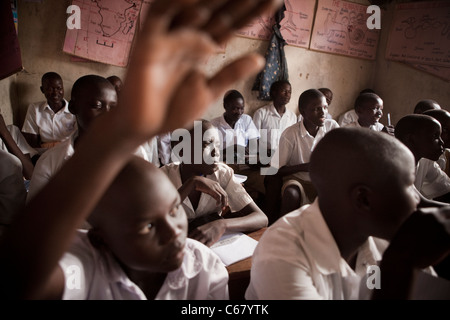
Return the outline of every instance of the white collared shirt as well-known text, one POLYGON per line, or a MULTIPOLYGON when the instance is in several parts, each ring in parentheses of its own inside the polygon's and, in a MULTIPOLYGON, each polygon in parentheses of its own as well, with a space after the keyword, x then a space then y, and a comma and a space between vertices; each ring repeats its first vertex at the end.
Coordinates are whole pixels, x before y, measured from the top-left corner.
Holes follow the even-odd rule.
POLYGON ((338 124, 342 127, 343 127, 350 123, 358 120, 358 116, 355 110, 353 109, 352 109, 342 114, 338 119, 338 124))
MULTIPOLYGON (((218 169, 211 175, 205 177, 218 182, 228 195, 229 205, 232 212, 239 211, 253 201, 244 188, 234 177, 234 170, 224 163, 217 163, 218 169)), ((188 217, 189 220, 203 215, 221 211, 221 208, 217 206, 216 200, 209 195, 202 192, 196 211, 193 207, 189 197, 186 197, 183 202, 183 206, 188 217)), ((179 163, 172 163, 162 167, 161 170, 163 170, 177 189, 179 189, 182 185, 179 163)))
MULTIPOLYGON (((368 127, 368 129, 375 131, 382 131, 382 130, 384 127, 384 125, 378 122, 375 123, 375 124, 368 127)), ((356 121, 354 121, 345 125, 345 127, 356 127, 361 128, 361 126, 357 119, 356 121)))
POLYGON ((327 300, 358 299, 361 281, 366 275, 368 266, 377 264, 382 258, 382 252, 386 249, 388 242, 370 237, 358 252, 355 271, 353 270, 341 256, 337 245, 320 211, 317 198, 311 205, 306 205, 284 216, 266 230, 259 242, 252 257, 251 280, 245 296, 246 299, 254 299, 273 300, 278 299, 292 300, 296 299, 305 300, 327 300))
MULTIPOLYGON (((38 151, 30 146, 20 131, 20 130, 17 126, 13 125, 7 125, 7 128, 10 133, 10 134, 20 150, 21 150, 24 155, 29 154, 30 157, 32 157, 38 153, 38 151)), ((7 147, 2 139, 0 139, 0 149, 9 152, 7 147)))
MULTIPOLYGON (((146 296, 138 286, 129 279, 116 260, 108 253, 100 252, 92 246, 85 231, 79 230, 70 250, 63 256, 59 263, 65 274, 65 288, 63 296, 63 300, 147 300, 146 296)), ((176 270, 168 273, 164 282, 155 299, 156 300, 225 300, 229 298, 228 289, 228 273, 218 256, 207 247, 194 239, 186 238, 185 253, 182 265, 176 270)))
POLYGON ((51 142, 62 141, 68 138, 77 128, 76 117, 69 111, 68 102, 64 99, 65 106, 56 113, 52 110, 46 101, 29 105, 22 129, 22 132, 38 135, 40 136, 42 142, 51 142))
MULTIPOLYGON (((323 138, 325 134, 333 129, 340 127, 335 120, 330 119, 326 119, 323 126, 320 127, 315 137, 311 136, 305 127, 303 121, 302 121, 291 126, 284 131, 280 138, 280 142, 279 147, 272 159, 271 166, 278 169, 286 165, 291 166, 299 164, 308 163, 310 160, 311 153, 319 141, 323 138)), ((310 181, 309 172, 299 172, 295 174, 302 180, 310 181)))
POLYGON ((426 198, 431 199, 438 197, 450 192, 450 177, 439 167, 438 163, 428 159, 423 158, 419 160, 416 169, 416 178, 414 183, 416 187, 426 198))
POLYGON ((251 117, 246 114, 242 114, 241 116, 235 124, 235 127, 233 128, 227 123, 223 115, 219 117, 215 118, 210 121, 212 125, 216 127, 220 133, 219 137, 221 138, 221 145, 222 149, 235 145, 239 145, 245 147, 248 145, 248 141, 254 139, 259 139, 259 132, 255 126, 251 117))
MULTIPOLYGON (((31 179, 27 197, 27 202, 39 192, 59 170, 66 161, 74 155, 74 142, 78 135, 78 130, 76 130, 69 138, 43 153, 36 163, 31 179)), ((136 155, 148 161, 149 159, 142 145, 137 148, 136 155)))
POLYGON ((285 129, 291 126, 297 122, 297 117, 294 112, 286 108, 285 112, 282 117, 277 111, 273 103, 272 103, 256 110, 253 116, 253 121, 256 127, 256 128, 260 130, 260 144, 267 145, 267 149, 275 150, 278 148, 280 136, 285 129))

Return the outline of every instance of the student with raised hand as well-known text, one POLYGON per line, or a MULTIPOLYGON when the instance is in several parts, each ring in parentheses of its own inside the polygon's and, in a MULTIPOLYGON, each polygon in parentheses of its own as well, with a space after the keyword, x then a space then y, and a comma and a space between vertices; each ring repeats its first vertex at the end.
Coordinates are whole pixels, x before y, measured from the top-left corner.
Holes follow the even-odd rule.
POLYGON ((34 199, 30 201, 24 211, 15 221, 0 244, 0 271, 9 276, 2 283, 0 290, 2 298, 15 299, 19 298, 34 299, 55 298, 54 292, 60 292, 64 279, 58 278, 58 262, 71 245, 79 225, 86 220, 116 176, 130 160, 136 148, 156 135, 182 127, 200 117, 208 106, 236 82, 255 74, 264 66, 264 60, 258 55, 252 54, 241 57, 208 78, 194 67, 215 52, 216 45, 230 38, 235 31, 262 13, 278 8, 282 4, 279 0, 247 2, 232 0, 219 3, 198 1, 194 2, 156 0, 152 6, 131 56, 122 94, 117 107, 93 122, 85 136, 80 139, 77 151, 34 199), (54 197, 62 190, 70 197, 54 197))
POLYGON ((407 147, 390 135, 360 128, 339 128, 330 132, 318 143, 311 156, 310 165, 311 180, 316 188, 318 196, 314 202, 284 216, 266 230, 259 242, 252 258, 251 280, 245 296, 248 299, 333 299, 392 298, 409 299, 418 270, 432 265, 450 252, 450 221, 446 212, 433 209, 432 213, 415 212, 420 198, 414 186, 415 170, 414 157, 407 147), (381 289, 367 292, 364 288, 368 266, 378 264, 381 259, 381 289))
POLYGON ((180 150, 184 154, 180 156, 181 162, 168 164, 161 168, 167 175, 178 190, 189 221, 189 236, 209 246, 217 242, 224 233, 237 232, 252 232, 267 226, 268 220, 266 216, 246 191, 240 182, 236 181, 233 169, 225 163, 219 161, 219 153, 220 139, 218 130, 207 120, 195 121, 193 128, 187 133, 188 137, 183 137, 183 141, 174 148, 174 150, 181 146, 180 150), (183 144, 184 141, 190 141, 190 143, 183 144))
POLYGON ((69 137, 76 129, 76 121, 75 116, 68 110, 68 103, 64 98, 64 87, 62 78, 57 72, 47 72, 42 76, 40 89, 47 101, 36 103, 29 105, 22 129, 22 133, 32 148, 36 148, 49 149, 69 137))
POLYGON ((436 200, 441 202, 450 203, 450 179, 444 171, 439 166, 436 162, 444 152, 444 144, 441 138, 441 126, 439 122, 431 116, 422 114, 410 114, 400 119, 396 125, 395 130, 395 136, 409 148, 415 157, 416 173, 415 186, 424 197, 431 200, 436 200))

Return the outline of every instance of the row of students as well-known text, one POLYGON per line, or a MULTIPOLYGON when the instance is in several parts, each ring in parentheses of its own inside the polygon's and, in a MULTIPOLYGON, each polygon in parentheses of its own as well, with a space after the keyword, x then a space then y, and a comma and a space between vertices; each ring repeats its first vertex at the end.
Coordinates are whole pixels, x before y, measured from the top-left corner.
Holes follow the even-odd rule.
MULTIPOLYGON (((227 39, 238 28, 260 14, 271 9, 282 1, 264 1, 248 3, 244 6, 234 0, 226 1, 222 6, 212 7, 205 2, 171 2, 155 0, 133 52, 118 106, 96 118, 76 144, 74 153, 17 217, 0 242, 0 271, 8 276, 0 287, 2 297, 14 298, 141 299, 227 299, 227 272, 212 251, 197 241, 187 238, 187 220, 181 201, 181 194, 162 172, 147 161, 135 156, 136 150, 144 143, 159 134, 184 127, 199 117, 214 100, 235 82, 256 73, 263 65, 262 59, 254 55, 244 56, 208 79, 193 67, 214 52, 216 45, 227 39), (84 221, 89 221, 90 227, 85 233, 77 230, 84 221), (228 14, 225 25, 217 23, 224 14, 228 14), (54 197, 64 189, 68 197, 54 197), (74 283, 69 281, 78 275, 82 276, 74 283)), ((449 220, 444 209, 414 212, 421 199, 413 186, 415 177, 414 156, 398 139, 386 134, 360 128, 335 128, 322 137, 312 152, 309 171, 318 195, 314 203, 285 216, 266 231, 255 252, 249 298, 256 285, 266 286, 262 293, 278 292, 289 299, 287 285, 306 290, 295 297, 304 298, 356 298, 355 284, 344 279, 353 269, 358 276, 361 264, 383 258, 380 266, 383 273, 381 289, 374 292, 372 298, 408 298, 417 270, 433 265, 450 252, 449 220), (386 250, 375 253, 372 236, 391 241, 386 250), (298 264, 271 266, 268 261, 282 261, 295 258, 298 264), (374 259, 362 259, 360 252, 367 243, 374 259), (266 278, 258 282, 258 267, 268 266, 259 273, 266 278), (265 254, 276 259, 259 259, 265 254), (271 235, 284 238, 277 242, 271 235), (336 269, 337 275, 327 278, 336 269)), ((301 105, 303 122, 309 123, 309 115, 317 120, 316 127, 323 125, 325 96, 314 89, 303 97, 309 102, 301 105)))

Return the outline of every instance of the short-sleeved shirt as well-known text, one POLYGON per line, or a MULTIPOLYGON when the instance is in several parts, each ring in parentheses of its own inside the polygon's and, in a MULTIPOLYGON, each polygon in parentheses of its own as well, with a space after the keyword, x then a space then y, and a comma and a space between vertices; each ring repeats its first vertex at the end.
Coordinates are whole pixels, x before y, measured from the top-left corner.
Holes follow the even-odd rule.
MULTIPOLYGON (((27 197, 27 201, 34 197, 49 181, 59 170, 66 161, 73 156, 75 151, 74 146, 75 140, 78 135, 78 130, 70 136, 70 137, 59 144, 43 153, 36 164, 31 179, 27 197)), ((139 146, 135 154, 136 155, 148 161, 148 158, 143 146, 139 146)))
MULTIPOLYGON (((79 230, 70 250, 60 259, 59 264, 65 274, 65 286, 63 300, 147 300, 146 296, 138 286, 129 279, 115 258, 109 253, 99 251, 92 246, 85 231, 79 230)), ((225 300, 229 298, 228 289, 228 272, 218 256, 207 247, 195 240, 186 238, 185 253, 182 264, 177 270, 168 273, 162 286, 155 299, 160 300, 225 300)))
MULTIPOLYGON (((16 144, 23 154, 29 154, 30 157, 32 157, 38 153, 38 151, 30 146, 22 134, 20 130, 17 126, 13 125, 8 125, 7 128, 16 144)), ((9 152, 7 147, 2 139, 0 139, 0 149, 9 152)))
MULTIPOLYGON (((369 126, 368 130, 369 129, 375 131, 382 131, 384 127, 384 125, 378 122, 377 122, 373 125, 369 126)), ((361 126, 358 121, 353 121, 353 122, 346 124, 345 127, 357 127, 361 128, 361 126)))
POLYGON ((40 136, 42 142, 58 142, 67 139, 70 135, 74 133, 77 127, 76 118, 69 110, 67 101, 63 99, 65 106, 55 113, 50 107, 46 101, 29 105, 22 129, 22 132, 38 135, 40 136))
POLYGON ((343 127, 350 123, 358 120, 358 116, 355 110, 353 109, 352 109, 342 114, 338 119, 338 124, 342 127, 343 127))
MULTIPOLYGON (((315 137, 311 136, 304 126, 304 122, 302 121, 291 126, 281 134, 279 147, 271 162, 271 166, 278 169, 284 166, 291 166, 310 162, 310 157, 313 150, 319 141, 323 138, 325 134, 333 129, 340 127, 335 120, 330 119, 326 119, 323 126, 320 127, 315 137)), ((309 172, 299 172, 295 174, 300 180, 310 181, 309 172)))
POLYGON ((414 183, 416 187, 426 198, 431 199, 438 197, 450 192, 450 177, 439 167, 438 163, 428 159, 423 158, 419 160, 416 169, 416 178, 414 183))
POLYGON ((358 251, 355 270, 354 271, 341 256, 339 249, 323 217, 317 199, 310 205, 306 205, 284 216, 266 230, 259 242, 252 257, 252 263, 250 283, 245 295, 246 299, 281 300, 344 300, 359 299, 361 280, 366 274, 368 266, 377 264, 382 258, 382 253, 388 244, 386 241, 370 237, 358 251))
POLYGON ((246 114, 242 114, 241 116, 235 124, 235 127, 233 128, 227 123, 223 115, 219 117, 215 118, 210 121, 212 125, 216 127, 220 134, 222 148, 226 148, 235 145, 239 145, 245 147, 248 145, 248 141, 254 139, 259 139, 259 132, 255 126, 251 117, 246 114))
MULTIPOLYGON (((206 178, 217 181, 227 194, 230 208, 232 212, 239 211, 252 202, 253 200, 243 187, 234 177, 234 171, 227 165, 223 163, 217 163, 217 169, 213 174, 206 176, 206 178)), ((183 202, 183 206, 188 217, 188 219, 193 219, 197 217, 219 211, 221 208, 217 207, 216 200, 209 195, 202 192, 196 211, 193 207, 188 197, 185 198, 183 202)), ((172 163, 162 167, 161 170, 163 170, 177 189, 178 189, 182 186, 182 182, 180 172, 180 163, 172 163)))
POLYGON ((256 127, 256 128, 260 130, 260 144, 267 145, 267 149, 275 150, 278 148, 280 136, 285 129, 297 122, 297 117, 294 112, 286 108, 285 113, 281 116, 277 111, 273 103, 272 103, 256 110, 253 116, 253 121, 256 127))

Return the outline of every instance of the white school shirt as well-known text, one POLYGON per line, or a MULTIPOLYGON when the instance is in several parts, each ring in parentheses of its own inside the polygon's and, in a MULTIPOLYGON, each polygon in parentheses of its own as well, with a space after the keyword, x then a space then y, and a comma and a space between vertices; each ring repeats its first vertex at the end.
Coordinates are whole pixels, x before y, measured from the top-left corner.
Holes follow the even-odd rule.
MULTIPOLYGON (((25 205, 26 195, 27 193, 25 188, 22 170, 22 165, 19 159, 15 156, 6 151, 0 150, 0 227, 8 225, 11 223, 15 215, 21 212, 25 205)), ((1 234, 1 227, 0 232, 1 234)))
POLYGON ((416 187, 426 198, 431 199, 438 197, 450 192, 450 177, 439 167, 438 163, 428 159, 423 158, 419 160, 416 169, 416 178, 414 183, 416 187))
POLYGON ((355 110, 353 109, 352 109, 342 114, 338 119, 338 124, 342 127, 343 127, 350 123, 358 120, 358 116, 355 110))
MULTIPOLYGON (((24 155, 29 154, 31 158, 32 157, 38 153, 38 151, 30 146, 22 134, 20 130, 17 126, 13 125, 7 125, 7 128, 18 147, 22 152, 24 155)), ((2 139, 0 137, 0 149, 4 151, 9 152, 7 147, 2 139)))
MULTIPOLYGON (((378 122, 375 123, 375 124, 368 127, 368 129, 375 131, 382 131, 382 130, 384 127, 384 125, 378 122)), ((354 121, 345 125, 345 127, 355 127, 362 128, 362 127, 358 121, 357 119, 356 121, 354 121)))
POLYGON ((285 113, 281 117, 273 104, 272 103, 256 110, 253 116, 253 121, 257 129, 260 130, 260 144, 267 145, 267 149, 275 150, 278 148, 280 136, 284 130, 297 122, 297 117, 294 112, 286 108, 285 113))
MULTIPOLYGON (((130 280, 112 255, 104 252, 100 252, 92 246, 85 231, 79 230, 70 250, 63 256, 59 263, 64 272, 65 278, 64 300, 147 300, 146 296, 138 286, 130 280)), ((186 238, 185 255, 181 266, 177 270, 169 272, 155 300, 229 300, 228 285, 228 273, 218 256, 207 247, 195 240, 186 238)))
POLYGON ((232 146, 236 144, 245 147, 248 145, 248 141, 254 139, 259 139, 259 132, 256 127, 251 117, 246 114, 242 114, 241 116, 235 124, 235 127, 233 128, 227 123, 223 115, 219 117, 215 118, 210 121, 212 125, 216 127, 220 134, 221 141, 221 145, 222 149, 232 146))
POLYGON ((323 217, 317 199, 310 205, 306 205, 284 216, 266 230, 259 242, 252 257, 250 284, 246 291, 245 298, 251 300, 259 299, 266 300, 346 300, 359 299, 361 281, 366 275, 368 265, 375 265, 381 260, 383 252, 388 245, 387 241, 370 237, 358 251, 355 271, 353 270, 341 256, 339 249, 323 217))
MULTIPOLYGON (((271 166, 278 169, 286 165, 290 166, 309 162, 311 154, 318 142, 323 138, 325 134, 333 129, 340 127, 335 120, 330 119, 326 119, 323 126, 320 127, 315 137, 311 136, 304 126, 304 122, 302 121, 291 126, 284 131, 281 136, 279 146, 274 156, 272 157, 271 166)), ((310 181, 309 172, 299 172, 295 174, 301 179, 306 181, 310 181)))
MULTIPOLYGON (((67 139, 43 153, 36 163, 31 179, 27 197, 27 202, 39 192, 59 170, 66 161, 74 155, 74 142, 79 133, 77 131, 67 139)), ((147 155, 143 147, 141 145, 134 154, 148 161, 147 155)))
MULTIPOLYGON (((217 163, 217 170, 211 175, 206 176, 206 178, 217 181, 226 192, 228 196, 229 205, 232 212, 238 211, 242 209, 247 205, 253 201, 244 188, 235 178, 233 169, 223 163, 217 163)), ((196 210, 195 211, 188 197, 186 197, 182 203, 188 218, 188 219, 192 219, 207 214, 215 212, 219 212, 221 208, 217 207, 216 200, 208 194, 202 193, 196 210)), ((177 189, 179 189, 182 185, 179 163, 172 163, 162 167, 161 170, 163 170, 177 189)))
POLYGON ((74 133, 77 127, 76 116, 69 111, 68 102, 64 99, 65 106, 56 113, 52 110, 46 101, 38 103, 34 103, 29 105, 22 129, 22 132, 38 135, 40 135, 42 142, 49 142, 62 141, 68 138, 72 134, 74 133))
POLYGON ((155 166, 160 167, 161 164, 159 159, 158 150, 158 146, 157 137, 155 137, 150 140, 146 142, 142 145, 142 149, 145 153, 147 157, 147 160, 155 165, 155 166))

